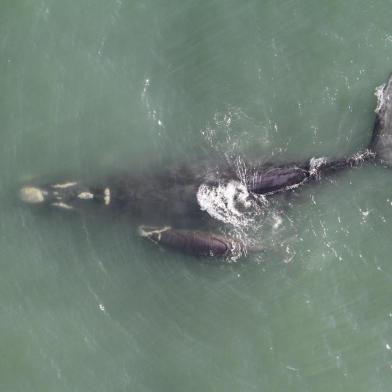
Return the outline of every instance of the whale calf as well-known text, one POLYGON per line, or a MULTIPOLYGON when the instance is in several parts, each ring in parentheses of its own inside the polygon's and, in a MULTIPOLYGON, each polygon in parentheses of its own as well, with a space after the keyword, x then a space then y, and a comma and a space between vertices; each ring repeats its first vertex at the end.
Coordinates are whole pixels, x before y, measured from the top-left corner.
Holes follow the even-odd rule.
POLYGON ((307 159, 300 163, 272 164, 245 163, 245 169, 240 173, 233 167, 227 164, 218 165, 205 163, 194 167, 180 167, 163 170, 159 173, 116 175, 96 181, 83 181, 75 180, 37 184, 33 183, 25 184, 19 191, 20 200, 28 204, 72 211, 83 211, 87 209, 100 209, 127 214, 131 221, 139 225, 139 233, 144 237, 164 247, 197 256, 228 257, 239 250, 241 254, 262 249, 229 237, 213 233, 210 228, 213 222, 235 223, 253 206, 259 205, 262 201, 280 193, 298 189, 306 184, 318 181, 331 174, 369 162, 377 163, 387 166, 392 166, 392 74, 385 84, 377 89, 378 104, 376 108, 376 119, 369 144, 363 149, 346 158, 334 159, 324 157, 307 159))
POLYGON ((202 231, 174 229, 169 226, 163 227, 153 227, 139 226, 139 233, 140 235, 160 245, 180 251, 184 253, 196 256, 213 257, 230 257, 240 252, 248 252, 253 249, 244 249, 244 245, 242 242, 226 236, 222 236, 202 231))

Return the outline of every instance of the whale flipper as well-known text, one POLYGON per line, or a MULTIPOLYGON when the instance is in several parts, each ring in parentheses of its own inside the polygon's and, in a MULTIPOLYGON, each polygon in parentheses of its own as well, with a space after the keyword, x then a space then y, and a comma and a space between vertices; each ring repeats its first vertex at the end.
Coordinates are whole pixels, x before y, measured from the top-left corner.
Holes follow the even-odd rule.
POLYGON ((378 99, 378 104, 375 110, 376 114, 376 118, 372 138, 369 147, 369 149, 375 152, 378 159, 384 164, 388 166, 392 166, 392 75, 391 73, 385 84, 379 87, 376 91, 376 95, 378 99))

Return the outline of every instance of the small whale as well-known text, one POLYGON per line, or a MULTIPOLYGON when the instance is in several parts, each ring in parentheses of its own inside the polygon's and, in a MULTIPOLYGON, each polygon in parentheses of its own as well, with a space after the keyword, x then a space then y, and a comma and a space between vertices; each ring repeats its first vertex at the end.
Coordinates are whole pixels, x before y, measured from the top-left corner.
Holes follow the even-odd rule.
POLYGON ((241 252, 248 252, 254 250, 245 248, 242 242, 226 236, 222 236, 206 232, 191 230, 174 229, 169 226, 163 227, 153 227, 139 226, 139 234, 144 237, 161 246, 173 249, 190 255, 208 257, 232 257, 241 252))
POLYGON ((376 118, 370 142, 364 149, 344 158, 338 159, 324 158, 311 158, 299 163, 274 164, 246 163, 241 175, 231 165, 202 163, 192 167, 169 168, 158 173, 145 173, 138 175, 116 175, 97 181, 86 181, 74 180, 42 184, 25 184, 19 191, 19 199, 29 205, 49 207, 69 211, 82 211, 92 208, 125 214, 139 226, 139 234, 159 245, 170 249, 197 256, 231 257, 236 251, 242 254, 263 249, 232 238, 213 233, 210 229, 211 223, 216 222, 236 224, 247 211, 260 202, 261 198, 267 199, 279 194, 301 188, 305 185, 316 182, 329 175, 347 169, 357 167, 369 162, 388 166, 392 166, 392 74, 386 83, 377 90, 378 104, 376 108, 376 118))

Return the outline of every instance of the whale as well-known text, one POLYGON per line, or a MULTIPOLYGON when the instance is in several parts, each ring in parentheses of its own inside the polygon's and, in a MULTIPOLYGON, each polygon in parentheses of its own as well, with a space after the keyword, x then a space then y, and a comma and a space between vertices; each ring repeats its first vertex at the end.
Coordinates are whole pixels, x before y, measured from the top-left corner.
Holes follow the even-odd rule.
POLYGON ((18 192, 19 199, 25 204, 39 208, 48 208, 66 211, 104 211, 124 215, 137 227, 139 235, 164 248, 200 257, 231 257, 235 254, 246 255, 253 252, 263 251, 263 247, 225 235, 214 232, 215 224, 235 224, 252 209, 259 206, 278 195, 299 190, 310 184, 319 182, 330 175, 371 163, 388 167, 392 166, 392 73, 383 85, 376 89, 377 102, 375 120, 369 143, 362 149, 344 158, 312 157, 301 162, 285 163, 243 162, 240 171, 236 166, 226 162, 222 163, 200 162, 195 165, 180 165, 146 173, 120 173, 105 177, 91 180, 70 179, 59 181, 34 181, 23 185, 18 192))

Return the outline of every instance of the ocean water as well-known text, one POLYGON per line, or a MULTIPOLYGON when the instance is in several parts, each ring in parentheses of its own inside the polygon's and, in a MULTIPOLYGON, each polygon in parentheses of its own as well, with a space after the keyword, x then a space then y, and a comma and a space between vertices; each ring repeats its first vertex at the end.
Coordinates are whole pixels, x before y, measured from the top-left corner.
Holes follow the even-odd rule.
POLYGON ((388 169, 371 165, 349 170, 313 186, 306 186, 292 198, 280 203, 260 225, 260 242, 266 244, 266 251, 237 262, 210 263, 155 247, 137 236, 134 225, 125 218, 37 213, 16 203, 16 188, 33 178, 48 176, 97 176, 121 170, 138 171, 150 165, 189 164, 208 158, 223 160, 248 157, 281 161, 323 156, 344 156, 365 147, 371 136, 376 102, 374 91, 392 71, 392 29, 390 21, 391 1, 230 0, 170 1, 95 0, 75 1, 45 0, 0 1, 0 391, 310 391, 390 391, 392 382, 392 241, 392 173, 388 169))

